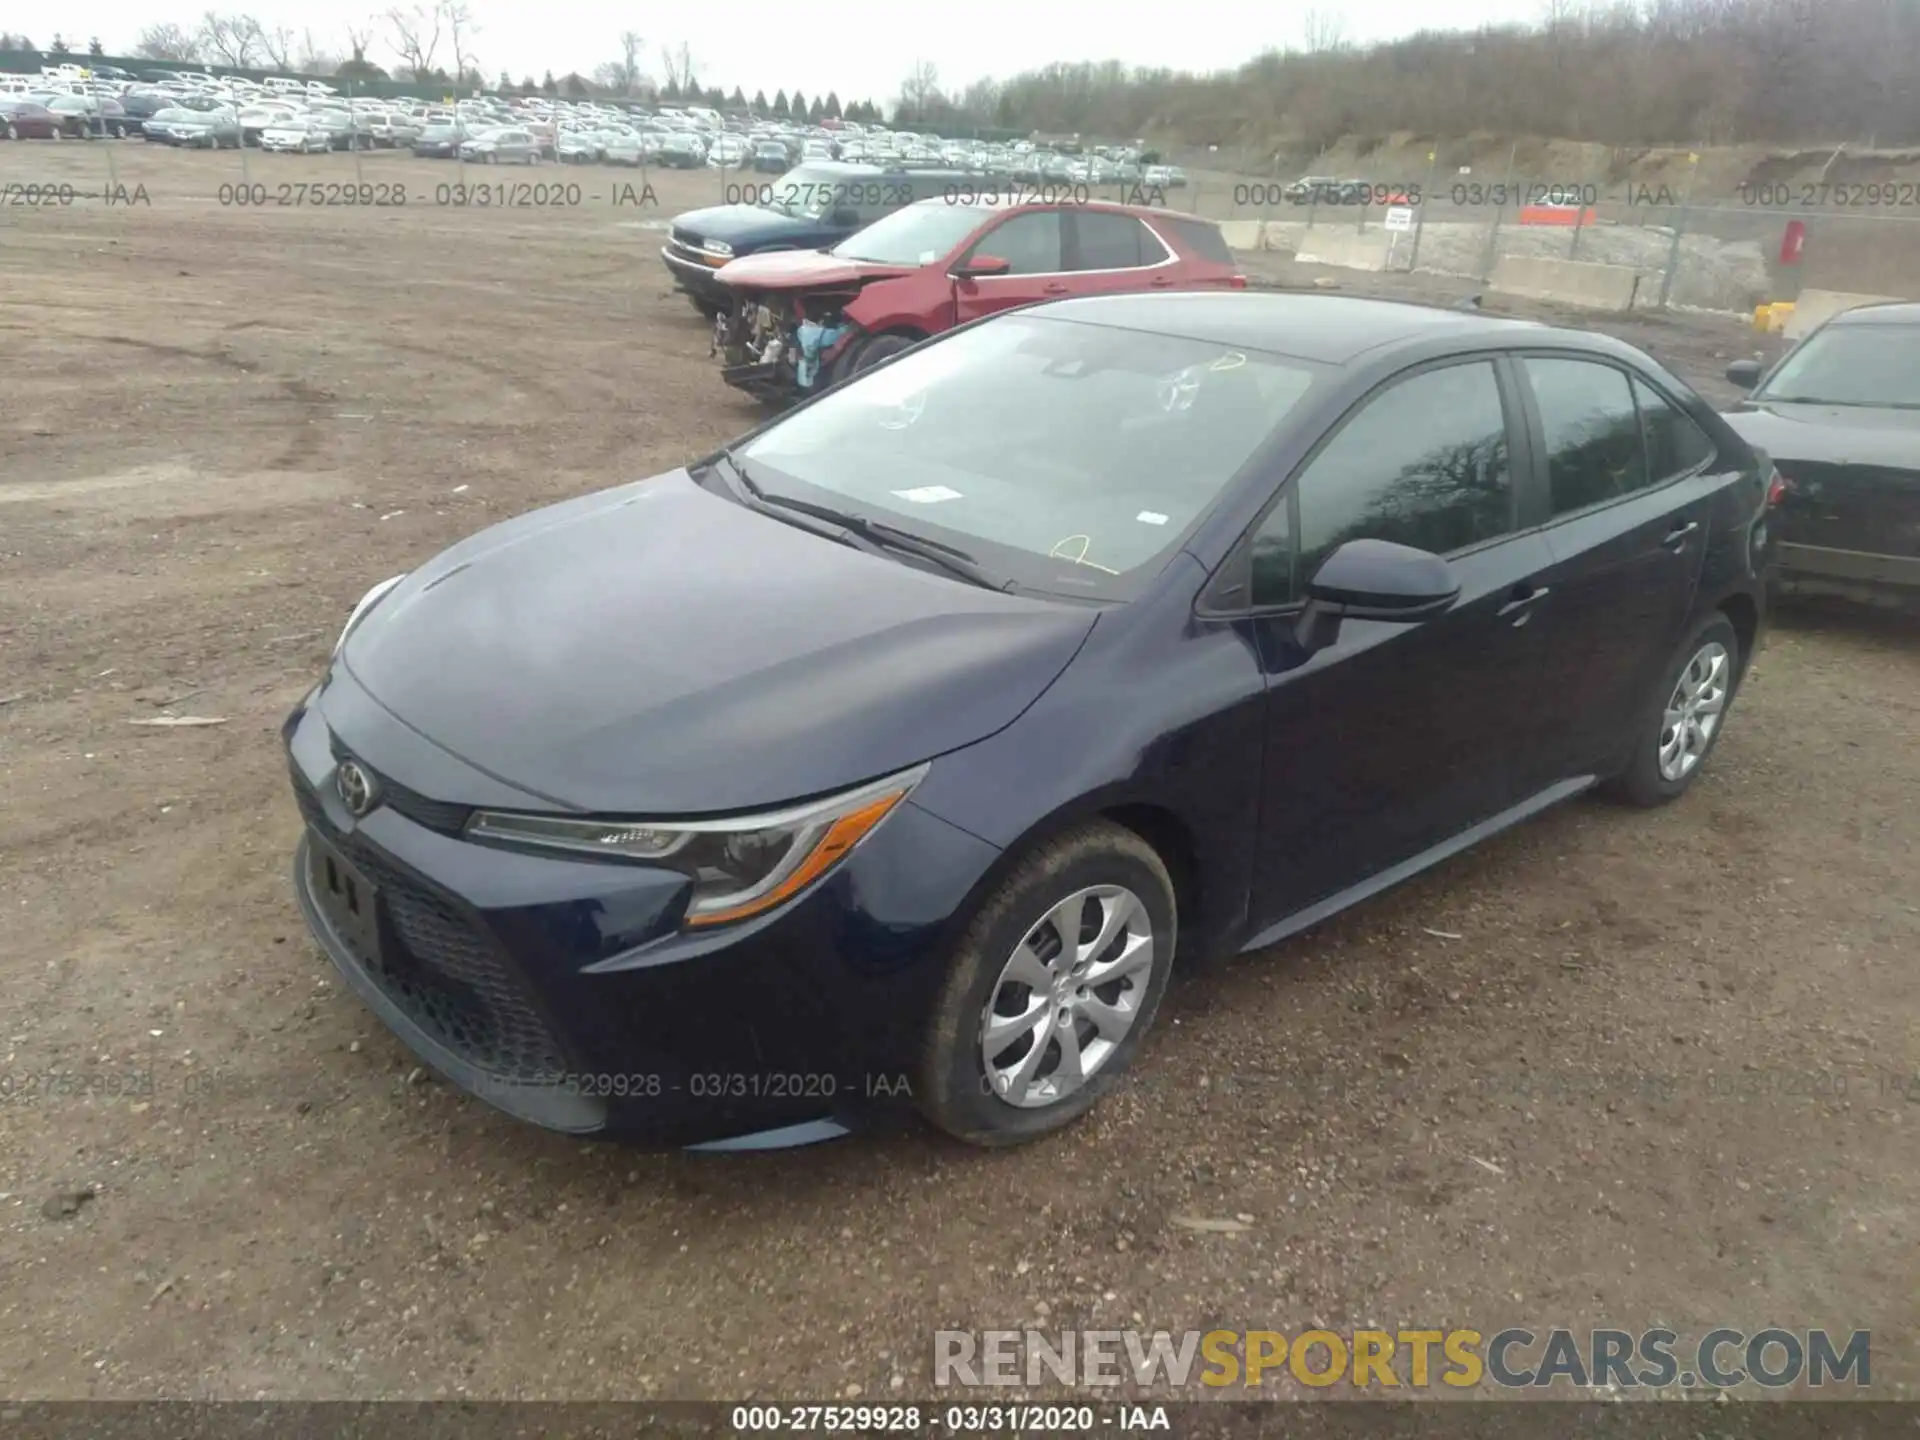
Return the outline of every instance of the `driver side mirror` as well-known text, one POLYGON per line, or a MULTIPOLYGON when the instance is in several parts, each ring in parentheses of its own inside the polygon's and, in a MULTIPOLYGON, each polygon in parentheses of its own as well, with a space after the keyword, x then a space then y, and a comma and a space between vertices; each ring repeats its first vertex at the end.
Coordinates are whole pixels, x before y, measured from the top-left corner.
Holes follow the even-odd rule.
POLYGON ((1729 364, 1724 373, 1727 380, 1741 389, 1750 391, 1758 384, 1762 374, 1762 368, 1759 361, 1752 359, 1742 359, 1729 364))
POLYGON ((1011 262, 1003 257, 987 254, 977 254, 954 267, 951 273, 956 279, 966 279, 1005 275, 1011 270, 1011 262))
POLYGON ((1458 597, 1461 583, 1443 558, 1430 552, 1378 539, 1355 539, 1338 547, 1308 582, 1308 599, 1295 631, 1296 642, 1310 654, 1336 642, 1342 620, 1350 618, 1400 623, 1416 623, 1447 611, 1458 597))

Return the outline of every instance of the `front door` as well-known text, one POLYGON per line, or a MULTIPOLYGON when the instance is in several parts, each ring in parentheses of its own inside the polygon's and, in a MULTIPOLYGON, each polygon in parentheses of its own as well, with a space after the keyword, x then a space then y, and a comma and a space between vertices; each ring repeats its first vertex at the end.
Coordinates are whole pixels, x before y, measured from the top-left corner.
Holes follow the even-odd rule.
POLYGON ((984 254, 1007 259, 1010 267, 1007 273, 953 280, 956 325, 1004 310, 1069 294, 1065 268, 1061 216, 1057 209, 1030 209, 1015 212, 979 238, 961 258, 962 262, 984 254))
POLYGON ((1515 803, 1515 722, 1537 701, 1535 604, 1551 555, 1538 532, 1520 533, 1509 434, 1520 413, 1492 360, 1482 357, 1422 369, 1390 383, 1345 420, 1287 487, 1253 535, 1252 588, 1268 691, 1260 841, 1250 908, 1256 931, 1437 847, 1515 803), (1308 655, 1292 639, 1308 580, 1335 548, 1357 537, 1386 539, 1447 556, 1462 590, 1446 613, 1416 624, 1347 620, 1333 645, 1308 655))

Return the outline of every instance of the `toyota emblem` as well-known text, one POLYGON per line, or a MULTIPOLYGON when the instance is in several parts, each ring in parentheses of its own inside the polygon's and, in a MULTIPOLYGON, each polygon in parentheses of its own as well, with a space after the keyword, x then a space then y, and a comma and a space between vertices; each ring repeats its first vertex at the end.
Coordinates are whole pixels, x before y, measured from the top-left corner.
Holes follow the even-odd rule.
POLYGON ((377 798, 374 780, 359 766, 351 760, 341 763, 336 776, 336 790, 349 813, 357 817, 365 815, 373 806, 377 798))

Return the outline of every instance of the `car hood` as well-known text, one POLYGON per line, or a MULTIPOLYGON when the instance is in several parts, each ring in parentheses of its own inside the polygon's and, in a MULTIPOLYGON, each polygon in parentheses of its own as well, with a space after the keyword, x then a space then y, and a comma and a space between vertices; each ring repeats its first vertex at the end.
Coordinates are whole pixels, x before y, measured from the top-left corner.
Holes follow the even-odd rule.
POLYGON ((492 777, 580 811, 671 816, 749 810, 823 794, 913 765, 990 735, 1013 721, 1059 676, 1089 634, 1097 615, 1082 607, 1006 595, 842 545, 710 493, 681 471, 529 514, 475 535, 419 568, 365 615, 341 654, 351 676, 398 719, 492 777))
POLYGON ((1776 461, 1801 460, 1902 469, 1920 469, 1920 411, 1764 401, 1749 401, 1722 416, 1746 441, 1765 450, 1776 461))
POLYGON ((845 227, 832 227, 823 221, 796 218, 775 210, 753 205, 728 205, 701 209, 676 216, 672 223, 673 230, 704 239, 724 240, 737 249, 776 242, 798 245, 823 244, 838 240, 846 233, 845 227))
POLYGON ((904 276, 912 273, 913 267, 890 265, 844 259, 822 250, 780 251, 751 255, 730 262, 716 270, 717 279, 730 285, 771 290, 797 289, 846 284, 872 279, 904 276))

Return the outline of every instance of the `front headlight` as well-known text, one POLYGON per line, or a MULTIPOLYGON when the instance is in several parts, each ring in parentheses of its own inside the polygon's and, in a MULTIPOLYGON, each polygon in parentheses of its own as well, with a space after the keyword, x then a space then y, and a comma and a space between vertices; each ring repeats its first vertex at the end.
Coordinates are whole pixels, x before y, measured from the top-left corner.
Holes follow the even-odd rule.
POLYGON ((367 612, 404 579, 405 575, 397 575, 381 582, 372 587, 354 607, 333 649, 333 655, 336 660, 351 633, 367 612))
POLYGON ((478 811, 468 820, 466 835, 520 847, 555 850, 666 865, 691 875, 696 886, 683 923, 689 928, 721 925, 763 913, 794 897, 833 868, 897 806, 921 780, 929 767, 922 765, 826 799, 778 811, 712 821, 660 823, 478 811))
POLYGON ((716 255, 731 257, 734 251, 728 242, 713 240, 708 240, 704 247, 708 252, 716 255))

